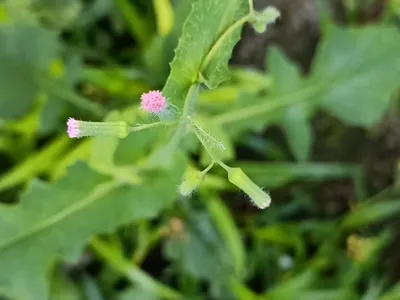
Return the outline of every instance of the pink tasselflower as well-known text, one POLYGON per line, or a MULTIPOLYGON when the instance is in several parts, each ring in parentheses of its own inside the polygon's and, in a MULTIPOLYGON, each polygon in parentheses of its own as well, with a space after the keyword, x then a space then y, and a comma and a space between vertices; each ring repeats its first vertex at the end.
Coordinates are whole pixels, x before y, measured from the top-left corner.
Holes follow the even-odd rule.
POLYGON ((67 132, 70 138, 75 138, 79 136, 80 130, 78 128, 78 121, 72 118, 69 118, 67 122, 67 132))
POLYGON ((145 111, 152 113, 157 114, 161 113, 167 110, 168 106, 168 104, 167 100, 163 94, 159 91, 155 90, 154 91, 150 91, 141 95, 141 108, 145 111))

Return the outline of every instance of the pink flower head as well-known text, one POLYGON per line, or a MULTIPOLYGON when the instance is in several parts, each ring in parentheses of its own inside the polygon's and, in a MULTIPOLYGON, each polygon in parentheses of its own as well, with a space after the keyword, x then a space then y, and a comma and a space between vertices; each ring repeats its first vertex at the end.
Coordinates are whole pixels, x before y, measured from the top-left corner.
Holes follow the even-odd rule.
POLYGON ((146 111, 157 114, 158 113, 162 112, 167 109, 168 104, 166 99, 160 91, 150 91, 147 93, 143 93, 141 96, 141 108, 146 111))
POLYGON ((78 137, 78 136, 80 132, 78 128, 78 121, 72 118, 69 118, 67 122, 67 132, 70 138, 74 138, 78 137))

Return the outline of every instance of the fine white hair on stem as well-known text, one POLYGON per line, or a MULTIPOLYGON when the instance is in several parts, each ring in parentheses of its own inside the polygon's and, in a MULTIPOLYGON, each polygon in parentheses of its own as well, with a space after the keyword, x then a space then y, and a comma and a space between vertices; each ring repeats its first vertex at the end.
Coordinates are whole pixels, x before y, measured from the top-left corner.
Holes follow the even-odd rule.
POLYGON ((208 132, 194 122, 190 119, 191 123, 194 127, 194 128, 204 139, 207 144, 213 148, 216 148, 222 151, 225 151, 226 149, 226 148, 223 142, 218 140, 214 137, 208 132))

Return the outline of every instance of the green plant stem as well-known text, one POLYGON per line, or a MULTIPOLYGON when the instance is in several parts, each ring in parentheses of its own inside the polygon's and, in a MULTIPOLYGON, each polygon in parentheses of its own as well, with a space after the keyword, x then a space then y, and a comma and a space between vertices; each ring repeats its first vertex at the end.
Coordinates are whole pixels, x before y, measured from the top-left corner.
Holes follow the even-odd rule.
POLYGON ((215 162, 216 161, 212 161, 206 169, 205 169, 201 172, 203 176, 208 173, 209 170, 214 166, 215 162))
POLYGON ((183 111, 182 119, 187 119, 187 117, 193 114, 195 106, 199 91, 200 84, 198 83, 193 83, 190 87, 188 93, 186 97, 184 106, 183 111))
POLYGON ((209 167, 216 163, 222 167, 227 171, 229 171, 231 168, 225 164, 214 155, 212 151, 208 146, 206 142, 203 138, 197 131, 195 128, 192 130, 207 152, 211 158, 212 159, 212 163, 209 167))
POLYGON ((116 270, 123 274, 128 279, 134 283, 140 285, 144 289, 151 292, 155 292, 159 296, 165 299, 170 299, 174 300, 179 299, 184 299, 183 295, 171 288, 154 280, 153 278, 122 256, 104 241, 98 238, 93 238, 90 244, 92 249, 116 270))
POLYGON ((254 3, 253 1, 255 0, 248 0, 249 10, 249 14, 253 16, 254 14, 254 3))
POLYGON ((193 83, 190 87, 186 97, 182 116, 179 124, 177 128, 177 129, 172 137, 170 142, 167 147, 171 149, 175 149, 178 145, 180 141, 186 133, 188 122, 188 116, 189 116, 193 113, 197 98, 200 85, 197 83, 193 83))
POLYGON ((293 93, 285 96, 279 97, 266 103, 263 103, 221 114, 214 117, 212 121, 219 125, 225 125, 257 116, 272 112, 297 103, 304 101, 304 99, 313 96, 320 89, 315 87, 310 87, 298 92, 293 93))
POLYGON ((162 122, 155 122, 155 123, 139 125, 137 126, 130 127, 129 132, 134 132, 143 130, 155 127, 162 126, 167 126, 172 125, 177 123, 175 122, 168 123, 162 122))

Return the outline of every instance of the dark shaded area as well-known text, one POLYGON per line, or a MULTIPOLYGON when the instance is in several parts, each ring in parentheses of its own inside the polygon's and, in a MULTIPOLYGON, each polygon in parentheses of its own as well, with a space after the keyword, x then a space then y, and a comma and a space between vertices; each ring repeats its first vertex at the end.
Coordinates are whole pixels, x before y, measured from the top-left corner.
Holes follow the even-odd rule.
POLYGON ((257 34, 250 26, 246 26, 243 31, 242 38, 235 49, 232 60, 232 64, 245 65, 258 68, 264 68, 264 59, 268 50, 267 46, 275 44, 282 48, 289 58, 299 64, 304 72, 308 71, 310 67, 310 63, 314 53, 319 37, 320 30, 319 19, 316 5, 313 0, 296 1, 288 0, 260 0, 255 2, 255 9, 261 9, 270 5, 278 8, 281 12, 282 17, 278 20, 276 24, 270 26, 265 34, 257 34))
MULTIPOLYGON (((333 20, 338 23, 348 23, 350 17, 354 23, 362 24, 376 22, 382 15, 384 9, 388 2, 384 0, 368 1, 362 1, 355 11, 349 16, 342 1, 338 0, 321 1, 305 0, 255 0, 255 7, 259 9, 269 5, 277 6, 283 15, 276 24, 270 26, 265 34, 258 34, 248 26, 244 29, 241 40, 235 48, 232 60, 232 64, 265 70, 265 57, 270 46, 279 46, 290 59, 300 67, 305 74, 310 71, 313 56, 317 47, 320 36, 320 17, 317 5, 323 2, 331 8, 333 20)), ((314 143, 311 157, 313 161, 361 163, 365 171, 366 181, 366 188, 369 195, 373 195, 391 186, 394 182, 397 162, 400 158, 400 120, 395 116, 388 116, 370 132, 357 128, 349 128, 334 118, 321 112, 314 116, 312 121, 314 132, 314 143)), ((329 217, 340 215, 349 210, 349 203, 357 199, 355 186, 353 180, 334 180, 321 183, 313 189, 318 209, 322 215, 329 217)), ((400 236, 396 235, 387 250, 388 256, 385 260, 385 265, 396 278, 400 278, 398 248, 400 241, 400 236)), ((285 187, 284 191, 274 191, 274 199, 278 202, 284 202, 289 188, 285 187)), ((249 205, 235 200, 230 203, 237 203, 237 207, 233 207, 234 211, 249 212, 249 205)), ((276 140, 276 131, 267 130, 264 134, 264 138, 276 140)), ((244 156, 245 150, 241 149, 240 153, 244 156)))

